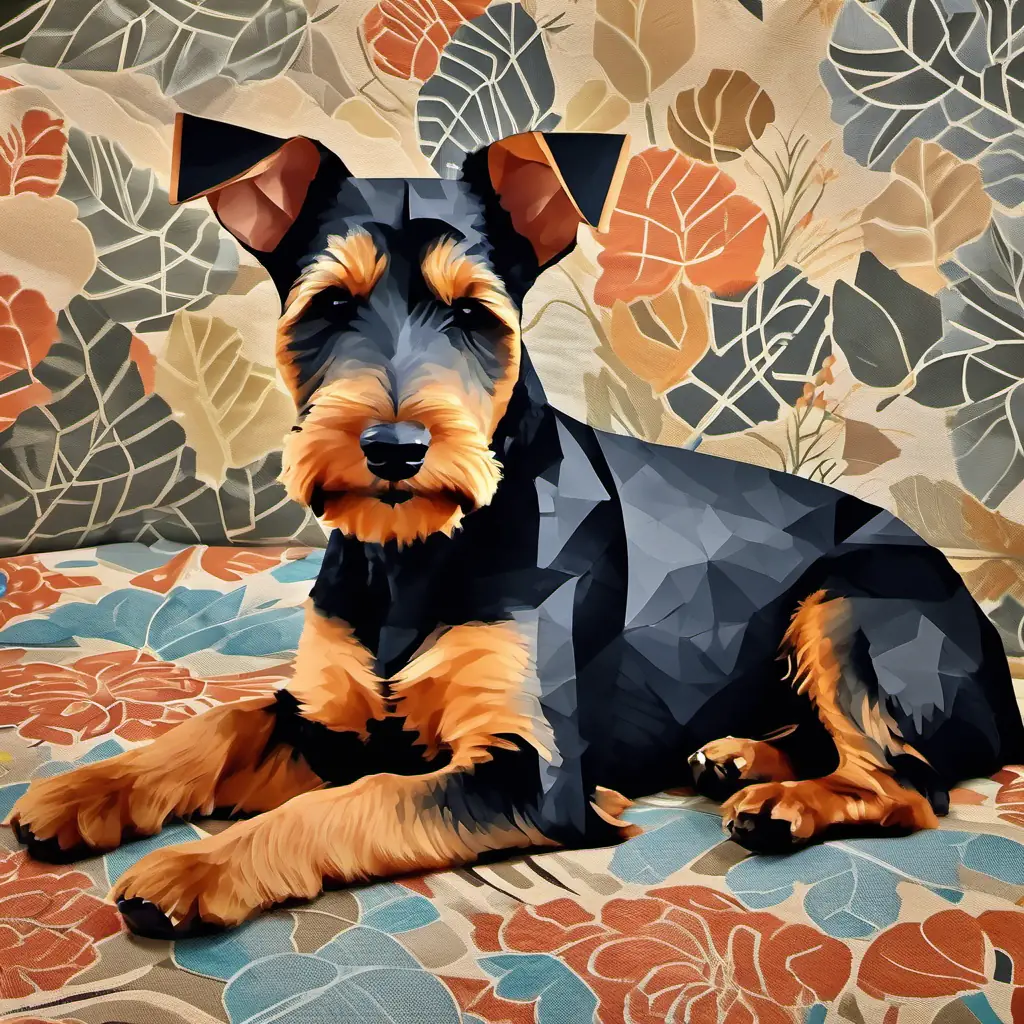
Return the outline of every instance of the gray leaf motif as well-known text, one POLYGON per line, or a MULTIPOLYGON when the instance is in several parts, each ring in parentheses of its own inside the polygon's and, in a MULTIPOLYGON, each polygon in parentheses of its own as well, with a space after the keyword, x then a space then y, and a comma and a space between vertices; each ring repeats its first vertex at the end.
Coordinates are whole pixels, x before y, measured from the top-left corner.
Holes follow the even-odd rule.
POLYGON ((459 27, 442 53, 436 73, 423 83, 417 103, 417 124, 421 150, 442 177, 453 177, 458 173, 464 154, 507 136, 526 131, 554 129, 561 117, 551 111, 556 92, 540 28, 517 2, 491 5, 482 15, 459 27))
POLYGON ((281 452, 273 451, 243 468, 227 470, 224 482, 216 490, 192 478, 185 481, 149 521, 146 534, 137 539, 148 541, 160 538, 186 543, 225 544, 303 544, 321 548, 325 542, 325 533, 309 509, 290 501, 279 479, 281 471, 281 452))
POLYGON ((711 299, 712 338, 710 348, 692 369, 690 376, 667 396, 670 407, 699 433, 717 435, 741 431, 759 423, 774 419, 783 405, 790 405, 801 395, 805 383, 813 379, 832 349, 825 327, 830 301, 794 267, 784 267, 737 300, 711 299))
POLYGON ((160 397, 146 395, 138 371, 129 357, 130 331, 110 321, 99 306, 79 296, 58 317, 60 337, 33 373, 53 393, 50 403, 25 411, 0 439, 0 549, 15 552, 69 548, 112 539, 126 539, 141 526, 143 510, 162 504, 181 475, 191 475, 193 455, 185 446, 184 432, 160 397))
POLYGON ((200 4, 169 0, 86 0, 80 3, 63 0, 43 0, 26 8, 6 29, 0 29, 0 53, 18 56, 31 64, 68 69, 98 71, 141 70, 154 76, 165 94, 172 96, 221 76, 240 82, 272 78, 288 68, 303 42, 309 20, 305 6, 298 0, 204 0, 200 4))
POLYGON ((966 488, 988 506, 997 507, 1024 479, 1024 220, 996 213, 982 237, 957 249, 956 261, 944 268, 952 283, 939 294, 945 326, 942 338, 924 356, 911 397, 923 405, 954 410, 949 419, 952 445, 959 475, 966 488))
POLYGON ((116 143, 73 127, 69 130, 67 171, 59 193, 77 204, 80 219, 91 232, 97 253, 97 268, 83 290, 87 296, 100 300, 111 317, 119 323, 137 325, 138 331, 166 329, 178 308, 196 309, 230 286, 238 267, 238 248, 209 213, 197 207, 172 207, 152 170, 134 167, 126 152, 116 143))
POLYGON ((838 280, 833 293, 833 337, 858 381, 879 388, 893 388, 912 382, 914 369, 924 354, 942 334, 942 316, 938 299, 906 282, 894 271, 887 268, 869 251, 860 255, 854 286, 838 280))
POLYGON ((1019 657, 1024 656, 1024 606, 1012 596, 1007 595, 1000 602, 997 607, 988 613, 999 632, 1007 655, 1011 657, 1019 657))
POLYGON ((934 140, 964 160, 978 159, 986 189, 996 201, 1011 209, 1024 202, 1024 32, 1021 28, 1020 0, 876 0, 847 0, 837 20, 821 75, 833 101, 832 118, 844 126, 845 151, 865 166, 885 171, 914 138, 934 140))
POLYGON ((101 306, 79 295, 58 318, 60 337, 33 373, 53 394, 50 403, 25 411, 0 438, 0 553, 64 549, 110 542, 172 540, 187 543, 323 543, 323 533, 309 511, 289 501, 278 479, 281 453, 274 452, 239 470, 230 470, 218 491, 195 479, 195 456, 168 405, 157 395, 146 395, 140 375, 130 356, 131 333, 109 319, 101 306))

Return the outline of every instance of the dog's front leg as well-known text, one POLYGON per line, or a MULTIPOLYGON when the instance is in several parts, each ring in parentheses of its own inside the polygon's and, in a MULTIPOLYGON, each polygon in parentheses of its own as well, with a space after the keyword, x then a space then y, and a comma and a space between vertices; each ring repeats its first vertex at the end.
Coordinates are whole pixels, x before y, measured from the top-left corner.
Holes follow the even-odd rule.
POLYGON ((302 759, 294 757, 291 748, 270 745, 275 725, 275 699, 267 696, 218 707, 180 724, 150 744, 58 776, 36 780, 13 806, 10 819, 19 840, 27 844, 29 853, 41 860, 63 861, 116 847, 126 836, 156 834, 170 816, 212 812, 215 807, 231 807, 246 811, 263 810, 323 784, 302 759))
MULTIPOLYGON (((346 883, 443 868, 472 861, 486 851, 552 844, 525 818, 526 809, 510 808, 493 778, 483 778, 471 769, 450 767, 424 776, 372 775, 346 786, 308 793, 250 820, 238 822, 221 834, 195 842, 153 851, 128 871, 112 890, 129 925, 135 932, 156 937, 187 934, 208 925, 235 926, 261 909, 291 898, 311 898, 320 893, 325 880, 346 883)), ((512 778, 531 769, 536 777, 536 755, 531 750, 511 759, 505 754, 503 768, 512 778)))
MULTIPOLYGON (((259 909, 293 897, 310 898, 320 892, 325 879, 345 883, 470 863, 486 852, 578 842, 610 841, 631 831, 617 816, 627 804, 618 794, 601 789, 564 814, 543 809, 542 769, 545 750, 522 688, 530 663, 526 646, 511 624, 461 625, 447 630, 392 683, 390 696, 407 729, 417 732, 429 758, 443 751, 451 757, 446 767, 419 775, 375 774, 335 789, 303 794, 280 807, 202 841, 154 851, 127 872, 114 889, 133 930, 152 935, 182 934, 204 923, 235 926, 259 909)), ((329 701, 308 690, 302 698, 321 720, 329 717, 329 701)), ((332 619, 320 625, 334 630, 332 619)))
MULTIPOLYGON (((13 807, 10 819, 19 838, 37 859, 63 861, 115 847, 126 837, 157 833, 169 817, 209 813, 218 807, 247 814, 267 810, 324 784, 291 742, 299 740, 302 718, 297 708, 308 700, 311 716, 330 729, 365 738, 367 720, 384 717, 384 704, 369 666, 370 656, 354 639, 345 623, 321 615, 309 604, 297 655, 291 705, 271 697, 257 698, 215 708, 177 726, 147 746, 49 778, 35 781, 13 807)), ((360 762, 338 766, 353 779, 364 773, 360 762)))

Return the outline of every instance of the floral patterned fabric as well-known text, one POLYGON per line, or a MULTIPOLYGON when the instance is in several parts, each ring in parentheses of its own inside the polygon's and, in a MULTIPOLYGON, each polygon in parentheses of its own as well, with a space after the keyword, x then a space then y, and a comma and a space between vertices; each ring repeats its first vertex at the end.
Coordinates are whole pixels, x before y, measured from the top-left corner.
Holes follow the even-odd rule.
MULTIPOLYGON (((181 110, 277 134, 322 139, 360 176, 449 174, 465 150, 519 130, 629 131, 632 155, 607 234, 582 230, 576 252, 540 278, 524 309, 524 336, 554 404, 593 424, 822 479, 889 508, 947 553, 998 626, 1018 677, 1024 669, 1024 165, 1023 0, 56 0, 0 4, 0 557, 0 730, 0 813, 32 778, 117 753, 216 703, 270 691, 287 681, 323 531, 279 485, 280 446, 294 413, 271 364, 278 297, 267 275, 200 204, 167 204, 174 115, 181 110)), ((103 898, 112 880, 147 849, 223 827, 221 823, 172 824, 161 836, 67 868, 32 864, 0 833, 0 1020, 104 1022, 568 1022, 987 1024, 1024 1019, 1024 766, 961 787, 940 830, 907 838, 834 841, 785 858, 751 857, 724 839, 713 807, 683 793, 652 797, 630 812, 645 832, 617 849, 542 855, 326 895, 311 905, 275 911, 226 936, 175 944, 132 940, 103 898)))
MULTIPOLYGON (((759 1024, 1012 1022, 1024 1018, 1024 767, 1012 765, 991 780, 974 780, 953 793, 951 812, 939 830, 906 837, 839 840, 783 857, 753 856, 724 837, 715 806, 683 791, 643 799, 627 814, 644 832, 616 848, 538 854, 442 873, 329 892, 310 904, 275 910, 228 934, 174 943, 130 938, 105 896, 115 879, 149 849, 227 828, 221 820, 171 824, 159 835, 65 867, 28 861, 8 828, 0 829, 0 1019, 183 1024, 338 1021, 366 1024, 657 1024, 759 1024)), ((194 547, 132 544, 0 559, 0 805, 4 816, 32 777, 51 776, 131 747, 214 705, 271 691, 287 682, 301 626, 303 602, 323 556, 319 549, 194 547)))

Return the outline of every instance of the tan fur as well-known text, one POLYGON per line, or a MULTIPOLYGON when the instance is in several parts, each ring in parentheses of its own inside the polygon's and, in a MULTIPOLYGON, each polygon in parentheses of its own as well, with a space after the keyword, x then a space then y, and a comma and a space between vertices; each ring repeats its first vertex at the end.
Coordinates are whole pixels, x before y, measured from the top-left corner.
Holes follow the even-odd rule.
POLYGON ((292 499, 308 504, 315 486, 339 493, 327 499, 322 522, 366 543, 382 543, 392 540, 404 545, 438 532, 450 536, 460 525, 465 515, 455 494, 465 496, 474 508, 490 503, 501 479, 501 468, 489 447, 492 413, 491 403, 467 394, 460 384, 437 371, 431 380, 424 381, 413 395, 400 402, 397 417, 383 382, 370 372, 329 383, 317 390, 314 405, 300 431, 291 433, 285 441, 282 478, 292 499), (421 470, 412 478, 394 485, 413 494, 413 498, 392 506, 378 500, 385 487, 370 473, 359 445, 359 435, 370 424, 394 420, 419 422, 431 431, 431 443, 421 470))
POLYGON ((296 660, 294 679, 288 690, 302 703, 304 716, 337 731, 351 731, 366 739, 368 721, 384 719, 385 703, 379 682, 372 669, 372 654, 355 639, 350 627, 340 619, 328 617, 317 610, 310 599, 306 605, 304 630, 301 635, 296 660))
POLYGON ((458 827, 438 805, 436 796, 461 769, 450 767, 426 776, 371 775, 345 787, 305 794, 259 817, 236 823, 219 835, 198 842, 156 850, 139 861, 120 878, 112 893, 126 896, 141 895, 160 906, 176 923, 199 913, 204 920, 228 926, 237 925, 259 910, 289 898, 312 898, 320 892, 325 878, 345 883, 444 868, 473 861, 485 851, 555 845, 522 820, 476 829, 458 827))
POLYGON ((642 827, 622 820, 621 815, 628 809, 633 806, 633 802, 618 792, 598 785, 595 790, 595 796, 591 805, 599 817, 607 823, 618 828, 623 839, 631 838, 642 833, 642 827))
POLYGON ((421 271, 428 286, 437 298, 450 306, 457 298, 474 298, 485 304, 507 327, 511 332, 518 333, 519 327, 518 313, 508 297, 500 279, 479 259, 466 255, 453 239, 445 239, 431 246, 421 262, 421 271))
MULTIPOLYGON (((441 805, 444 788, 510 742, 501 736, 517 735, 539 748, 530 718, 519 707, 522 684, 530 663, 527 647, 513 626, 506 624, 470 624, 449 629, 392 681, 393 714, 406 716, 407 728, 415 730, 430 752, 449 749, 452 761, 441 770, 418 776, 374 775, 340 788, 303 795, 257 818, 236 824, 220 835, 184 846, 161 849, 144 858, 120 879, 114 891, 127 896, 142 894, 179 922, 198 912, 205 920, 228 925, 238 924, 259 909, 291 897, 310 898, 320 892, 324 878, 348 882, 468 863, 486 851, 556 845, 520 817, 477 828, 456 824, 441 805)), ((319 702, 304 709, 305 716, 337 727, 339 711, 347 699, 364 705, 368 688, 362 655, 352 649, 354 642, 339 624, 311 619, 312 640, 303 644, 306 667, 320 671, 319 681, 292 692, 319 702), (335 661, 358 666, 359 680, 331 668, 335 661)), ((603 789, 594 796, 599 813, 631 835, 636 828, 616 818, 629 804, 618 794, 603 789)))
POLYGON ((12 808, 11 820, 29 827, 38 839, 57 837, 61 848, 68 849, 83 843, 100 850, 118 846, 124 833, 155 834, 169 816, 211 812, 215 807, 231 807, 243 812, 269 809, 322 784, 303 759, 292 759, 289 751, 275 753, 260 763, 275 720, 266 710, 272 699, 257 698, 211 709, 175 727, 150 744, 58 776, 36 780, 12 808))
POLYGON ((422 261, 421 268, 426 283, 440 300, 450 305, 460 298, 470 298, 482 302, 506 327, 506 358, 501 378, 495 383, 487 433, 489 438, 505 412, 514 386, 519 374, 521 341, 519 315, 508 296, 500 279, 480 261, 466 255, 453 239, 444 239, 430 248, 422 261))
POLYGON ((750 782, 791 780, 795 777, 793 768, 787 756, 769 742, 739 738, 729 736, 706 744, 701 751, 707 761, 723 765, 731 761, 736 767, 740 778, 750 782))
POLYGON ((501 736, 516 735, 527 741, 546 757, 551 755, 536 737, 533 723, 524 704, 521 686, 529 665, 528 648, 512 623, 485 624, 480 623, 455 626, 440 635, 431 647, 417 657, 392 680, 391 693, 396 702, 396 714, 405 717, 406 729, 416 732, 432 757, 443 743, 452 750, 453 763, 463 768, 491 758, 493 749, 514 749, 514 744, 501 736))
MULTIPOLYGON (((832 774, 820 779, 762 783, 741 790, 722 805, 726 824, 741 814, 755 814, 770 806, 772 817, 789 821, 794 838, 809 839, 831 825, 859 822, 918 829, 938 827, 937 818, 923 795, 899 785, 881 755, 881 747, 845 715, 838 702, 837 687, 843 670, 835 654, 833 637, 848 612, 842 598, 829 600, 822 590, 801 602, 784 637, 783 647, 795 657, 798 692, 806 693, 814 703, 820 719, 833 738, 839 755, 839 764, 832 774)), ((870 714, 870 733, 881 736, 883 731, 873 709, 866 709, 870 714)), ((899 738, 885 730, 887 748, 895 750, 905 749, 899 738)))
POLYGON ((314 296, 329 287, 340 287, 352 296, 368 296, 388 265, 386 255, 378 253, 373 239, 365 229, 354 228, 344 236, 328 235, 327 246, 302 272, 291 289, 285 302, 284 311, 277 324, 277 362, 286 381, 298 401, 298 387, 290 356, 291 329, 308 307, 314 296))

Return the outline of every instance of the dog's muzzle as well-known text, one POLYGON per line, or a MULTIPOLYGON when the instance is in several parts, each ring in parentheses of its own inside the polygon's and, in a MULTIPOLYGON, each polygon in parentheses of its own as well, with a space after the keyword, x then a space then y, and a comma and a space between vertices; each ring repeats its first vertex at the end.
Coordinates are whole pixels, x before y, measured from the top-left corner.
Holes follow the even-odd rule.
POLYGON ((369 470, 380 479, 392 482, 407 479, 415 475, 422 467, 431 439, 430 433, 422 424, 411 422, 393 422, 376 424, 364 430, 360 436, 360 446, 365 456, 369 470))

